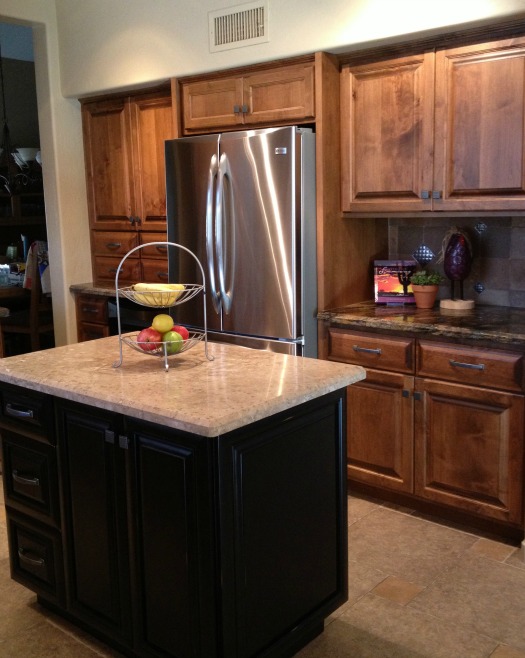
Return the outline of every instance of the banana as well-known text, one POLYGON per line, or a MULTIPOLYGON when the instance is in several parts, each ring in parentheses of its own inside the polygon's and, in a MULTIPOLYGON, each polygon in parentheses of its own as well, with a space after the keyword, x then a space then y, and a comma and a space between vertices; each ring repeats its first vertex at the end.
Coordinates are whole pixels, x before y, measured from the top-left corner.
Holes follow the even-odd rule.
POLYGON ((166 284, 160 283, 156 284, 144 283, 138 283, 133 286, 134 291, 137 291, 134 296, 135 300, 143 305, 152 306, 169 306, 175 303, 186 287, 182 284, 166 284))

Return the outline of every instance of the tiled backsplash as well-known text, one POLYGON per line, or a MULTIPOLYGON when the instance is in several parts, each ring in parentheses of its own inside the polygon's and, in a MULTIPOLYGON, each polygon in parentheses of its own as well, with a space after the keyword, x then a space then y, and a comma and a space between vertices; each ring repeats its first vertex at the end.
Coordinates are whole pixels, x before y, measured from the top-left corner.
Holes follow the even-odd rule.
MULTIPOLYGON (((471 271, 464 283, 464 298, 474 299, 478 304, 508 306, 525 308, 525 218, 492 217, 474 218, 448 217, 434 218, 401 219, 391 218, 389 222, 389 259, 410 259, 420 245, 426 245, 434 252, 435 257, 426 267, 443 273, 443 265, 436 263, 442 248, 443 239, 451 227, 457 226, 467 233, 472 243, 473 259, 471 271), (477 284, 482 284, 484 289, 480 294, 473 288, 477 284)), ((439 298, 450 298, 448 282, 440 290, 439 298)))

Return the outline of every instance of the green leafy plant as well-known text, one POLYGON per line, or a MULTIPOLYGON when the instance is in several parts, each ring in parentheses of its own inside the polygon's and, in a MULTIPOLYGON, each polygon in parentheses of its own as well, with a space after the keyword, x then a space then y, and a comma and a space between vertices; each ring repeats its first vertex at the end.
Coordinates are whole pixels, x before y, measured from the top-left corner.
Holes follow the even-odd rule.
POLYGON ((431 271, 422 270, 414 272, 410 279, 411 284, 423 286, 428 285, 439 285, 443 280, 444 282, 444 278, 441 274, 431 271))

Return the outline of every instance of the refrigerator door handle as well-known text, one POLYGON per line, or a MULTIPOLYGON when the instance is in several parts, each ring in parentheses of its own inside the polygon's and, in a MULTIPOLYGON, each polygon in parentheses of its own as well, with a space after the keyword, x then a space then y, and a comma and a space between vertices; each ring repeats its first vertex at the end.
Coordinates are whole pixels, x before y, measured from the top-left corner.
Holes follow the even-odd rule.
MULTIPOLYGON (((214 205, 213 201, 214 197, 214 189, 218 174, 217 155, 215 154, 211 157, 208 175, 208 179, 206 203, 206 248, 211 299, 216 313, 220 314, 221 307, 220 298, 215 279, 215 261, 216 253, 214 241, 215 234, 214 227, 214 205)), ((217 222, 217 215, 215 219, 217 222)))
POLYGON ((234 200, 231 171, 227 156, 224 152, 220 157, 216 195, 216 225, 215 223, 219 287, 222 306, 226 314, 230 313, 232 303, 235 268, 235 217, 234 200))

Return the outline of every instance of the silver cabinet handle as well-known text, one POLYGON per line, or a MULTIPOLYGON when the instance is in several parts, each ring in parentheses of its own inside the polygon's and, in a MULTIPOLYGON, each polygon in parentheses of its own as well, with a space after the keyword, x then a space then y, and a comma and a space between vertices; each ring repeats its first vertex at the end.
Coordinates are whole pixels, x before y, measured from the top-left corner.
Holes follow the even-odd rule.
POLYGON ((12 476, 13 480, 20 484, 32 486, 40 486, 39 478, 35 477, 25 477, 19 474, 17 470, 12 470, 12 476))
POLYGON ((454 360, 450 360, 449 362, 451 366, 477 370, 484 370, 486 365, 482 364, 475 364, 459 362, 454 360))
POLYGON ((361 347, 357 345, 353 345, 353 349, 355 352, 359 352, 376 354, 381 355, 382 351, 380 348, 367 348, 361 347))
POLYGON ((34 418, 34 413, 32 409, 18 409, 13 407, 11 403, 6 403, 6 409, 7 415, 17 418, 34 418))
POLYGON ((122 246, 121 243, 115 242, 109 242, 111 243, 106 243, 106 247, 109 249, 117 249, 121 247, 122 246))
POLYGON ((45 560, 42 558, 34 558, 30 557, 29 553, 22 548, 18 548, 18 555, 21 560, 22 561, 33 566, 37 566, 41 567, 45 565, 45 560))

